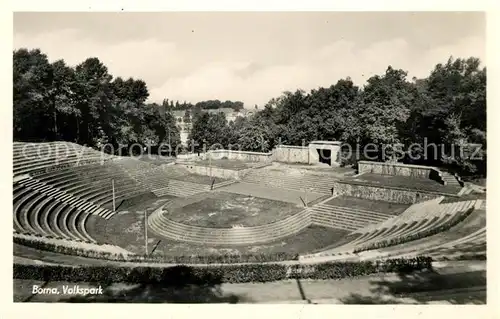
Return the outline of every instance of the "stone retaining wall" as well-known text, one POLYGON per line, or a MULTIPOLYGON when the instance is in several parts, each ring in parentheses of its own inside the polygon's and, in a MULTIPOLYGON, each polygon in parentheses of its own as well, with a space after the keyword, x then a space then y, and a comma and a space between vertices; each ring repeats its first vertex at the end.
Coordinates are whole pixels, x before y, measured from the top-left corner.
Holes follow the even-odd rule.
POLYGON ((381 187, 352 182, 337 181, 333 183, 333 196, 349 196, 372 200, 376 200, 404 204, 412 204, 439 197, 444 194, 442 194, 424 191, 418 191, 401 188, 391 187, 381 187))
POLYGON ((195 162, 192 163, 177 163, 176 165, 181 166, 189 172, 195 174, 207 176, 216 177, 224 179, 231 179, 238 180, 242 178, 246 173, 253 168, 247 168, 238 170, 215 167, 214 166, 210 167, 195 164, 197 163, 195 162))
POLYGON ((436 181, 444 185, 445 184, 442 178, 442 173, 438 168, 429 166, 415 165, 396 163, 373 162, 369 161, 358 161, 358 173, 371 173, 385 175, 401 176, 405 176, 414 178, 418 178, 431 179, 436 181))
POLYGON ((309 147, 281 145, 272 150, 273 160, 278 162, 293 163, 298 163, 309 164, 309 160, 310 154, 309 147))

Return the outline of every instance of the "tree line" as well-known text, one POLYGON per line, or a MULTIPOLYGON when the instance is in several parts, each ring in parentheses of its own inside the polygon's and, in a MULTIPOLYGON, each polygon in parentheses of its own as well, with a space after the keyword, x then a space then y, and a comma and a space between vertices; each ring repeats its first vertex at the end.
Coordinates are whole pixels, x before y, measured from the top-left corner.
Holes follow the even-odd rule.
MULTIPOLYGON (((284 92, 281 96, 271 99, 263 108, 250 118, 239 118, 229 123, 222 114, 203 114, 195 118, 190 138, 198 143, 192 146, 198 149, 202 147, 201 140, 207 145, 218 144, 225 148, 235 145, 241 150, 267 152, 279 144, 300 146, 314 140, 334 140, 341 141, 359 150, 371 143, 380 146, 376 152, 376 160, 390 160, 395 158, 396 150, 402 150, 398 159, 404 162, 416 164, 445 165, 463 174, 486 175, 486 69, 477 58, 457 59, 450 58, 444 63, 437 64, 427 77, 422 79, 409 79, 406 71, 389 66, 384 74, 371 76, 364 87, 356 86, 350 78, 340 79, 333 85, 312 90, 307 93, 302 90, 284 92), (383 146, 392 146, 392 154, 389 147, 383 152, 383 146)), ((353 161, 361 158, 355 157, 353 161)))
MULTIPOLYGON (((223 113, 211 114, 200 111, 204 109, 232 108, 236 112, 244 107, 242 102, 213 100, 194 103, 165 100, 160 104, 146 102, 149 96, 147 85, 140 79, 113 77, 103 63, 96 58, 89 58, 72 68, 62 60, 50 63, 47 56, 39 50, 18 49, 13 52, 14 139, 20 141, 44 141, 63 140, 94 146, 108 143, 116 146, 133 144, 156 145, 169 142, 174 150, 180 142, 180 133, 175 119, 168 111, 184 110, 185 121, 192 120, 189 149, 198 151, 205 145, 218 145, 225 148, 238 145, 239 149, 250 151, 269 151, 279 144, 302 145, 314 140, 335 140, 362 147, 370 143, 381 145, 403 145, 405 150, 405 157, 399 160, 420 164, 447 165, 472 174, 486 174, 486 68, 482 67, 479 59, 472 57, 466 59, 450 57, 446 62, 437 64, 424 79, 409 79, 406 71, 389 66, 383 74, 371 76, 363 87, 356 86, 349 77, 339 80, 329 87, 322 87, 306 92, 300 89, 293 92, 286 92, 272 99, 250 117, 241 117, 229 122, 223 113), (468 145, 482 145, 480 151, 474 153, 476 159, 470 159, 470 148, 465 147, 466 152, 456 151, 457 146, 468 145), (409 148, 413 145, 438 145, 438 148, 409 148), (416 161, 413 153, 429 155, 416 161)), ((386 160, 385 153, 380 155, 380 160, 386 160)))
POLYGON ((14 141, 45 141, 64 140, 95 147, 111 143, 117 151, 119 145, 130 145, 135 144, 156 146, 162 143, 169 143, 174 151, 180 143, 180 136, 176 121, 169 111, 184 110, 198 114, 203 108, 212 109, 227 107, 237 110, 243 109, 243 102, 222 101, 216 100, 202 101, 195 104, 174 102, 166 99, 160 104, 146 102, 149 96, 147 84, 141 79, 114 77, 108 72, 108 68, 96 57, 89 58, 74 67, 67 65, 63 59, 50 63, 47 55, 37 49, 30 50, 24 48, 13 51, 13 129, 14 141))

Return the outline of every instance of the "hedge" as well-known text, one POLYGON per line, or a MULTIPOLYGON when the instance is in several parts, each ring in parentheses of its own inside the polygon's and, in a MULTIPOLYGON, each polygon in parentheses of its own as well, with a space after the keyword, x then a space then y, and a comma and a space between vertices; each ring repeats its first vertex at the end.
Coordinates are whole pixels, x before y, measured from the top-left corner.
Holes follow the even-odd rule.
POLYGON ((177 264, 219 264, 246 263, 277 262, 291 260, 298 260, 300 254, 294 253, 281 252, 262 254, 243 254, 209 255, 191 255, 185 256, 163 255, 154 255, 148 256, 136 254, 125 254, 102 251, 59 245, 52 243, 44 242, 42 238, 38 240, 18 237, 14 237, 14 243, 32 247, 38 250, 43 250, 68 255, 106 260, 134 262, 168 263, 177 264))
POLYGON ((404 258, 375 261, 351 262, 335 262, 309 265, 299 264, 288 265, 284 264, 249 264, 214 266, 179 266, 159 267, 93 266, 75 267, 59 265, 34 265, 14 264, 13 277, 19 279, 24 279, 48 281, 95 282, 101 284, 109 284, 117 282, 140 283, 144 284, 153 283, 161 283, 166 286, 173 285, 220 283, 270 282, 291 279, 336 279, 357 277, 377 273, 400 272, 410 272, 419 270, 432 269, 432 257, 416 257, 414 258, 404 258))
POLYGON ((353 252, 354 253, 393 246, 413 241, 434 235, 448 230, 466 219, 474 210, 474 208, 470 208, 461 214, 457 214, 450 219, 439 227, 433 228, 420 232, 416 234, 399 237, 389 240, 385 240, 381 241, 355 249, 353 252))

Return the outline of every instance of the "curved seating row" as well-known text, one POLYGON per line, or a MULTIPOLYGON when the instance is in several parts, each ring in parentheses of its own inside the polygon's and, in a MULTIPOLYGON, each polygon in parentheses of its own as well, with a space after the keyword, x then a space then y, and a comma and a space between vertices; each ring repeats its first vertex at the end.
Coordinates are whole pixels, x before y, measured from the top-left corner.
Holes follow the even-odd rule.
POLYGON ((429 239, 428 241, 424 241, 416 245, 406 245, 400 249, 394 249, 394 251, 386 249, 380 250, 380 252, 391 257, 410 257, 424 254, 433 257, 450 257, 458 255, 474 254, 474 255, 486 253, 486 227, 484 226, 478 229, 458 238, 454 238, 454 236, 436 239, 429 239))
POLYGON ((272 223, 260 226, 235 228, 213 228, 194 226, 184 224, 173 221, 167 218, 160 208, 148 218, 148 225, 153 232, 170 239, 200 244, 227 245, 239 245, 260 243, 274 241, 297 233, 307 227, 311 224, 310 215, 310 210, 307 209, 285 219, 272 223))
POLYGON ((70 204, 60 200, 60 194, 48 194, 32 190, 27 187, 18 187, 14 194, 14 209, 13 216, 14 230, 18 233, 49 237, 88 242, 96 242, 88 233, 86 229, 86 221, 89 215, 100 212, 97 207, 92 210, 84 210, 82 207, 83 203, 74 203, 70 204))
POLYGON ((109 210, 79 197, 44 182, 32 178, 28 178, 18 182, 14 192, 14 200, 16 200, 17 196, 26 192, 30 192, 41 193, 51 199, 62 201, 71 206, 73 206, 79 209, 84 210, 102 217, 108 219, 112 216, 113 212, 109 210), (15 191, 19 188, 19 192, 15 191))
POLYGON ((65 142, 33 143, 19 143, 14 143, 13 154, 13 171, 14 175, 19 175, 43 170, 56 169, 57 167, 74 166, 81 165, 90 162, 99 162, 108 160, 109 156, 101 152, 77 144, 65 142))
POLYGON ((405 237, 412 236, 434 229, 436 229, 450 221, 457 218, 473 207, 477 209, 481 206, 481 200, 475 200, 461 201, 444 204, 438 204, 443 198, 439 198, 410 206, 407 210, 400 215, 379 224, 370 225, 351 234, 356 235, 353 240, 339 247, 316 254, 304 256, 302 258, 310 258, 316 256, 330 256, 348 253, 360 248, 368 247, 377 243, 405 237))
POLYGON ((127 158, 117 159, 115 163, 123 168, 138 183, 144 187, 150 189, 155 195, 159 197, 167 195, 178 197, 187 197, 210 190, 210 186, 201 184, 184 181, 181 179, 189 173, 184 169, 180 167, 173 167, 170 165, 163 165, 159 166, 146 163, 139 160, 127 158))
POLYGON ((459 239, 444 243, 438 246, 431 247, 425 250, 421 252, 427 254, 430 256, 437 256, 459 254, 477 254, 486 253, 486 227, 484 227, 470 234, 459 239))
POLYGON ((37 179, 46 184, 72 195, 73 196, 94 204, 98 206, 107 207, 111 206, 113 198, 113 189, 112 184, 114 180, 115 198, 118 201, 144 194, 150 191, 144 188, 119 167, 115 166, 112 160, 103 164, 88 165, 63 169, 56 172, 43 173, 36 176, 37 179))

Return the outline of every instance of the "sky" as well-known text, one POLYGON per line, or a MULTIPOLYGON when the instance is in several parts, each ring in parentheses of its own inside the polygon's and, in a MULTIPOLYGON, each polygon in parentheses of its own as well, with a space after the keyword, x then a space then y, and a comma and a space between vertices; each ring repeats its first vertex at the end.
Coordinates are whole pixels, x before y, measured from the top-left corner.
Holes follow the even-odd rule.
POLYGON ((148 85, 150 102, 161 102, 164 98, 195 103, 199 101, 212 99, 242 101, 250 108, 257 104, 260 108, 273 97, 277 97, 285 91, 306 90, 327 87, 348 76, 359 86, 364 85, 370 76, 383 74, 389 65, 408 71, 408 79, 426 77, 437 63, 445 63, 450 56, 464 58, 472 56, 480 58, 486 67, 486 18, 484 13, 475 12, 237 12, 99 13, 37 13, 14 13, 14 48, 41 49, 52 61, 63 59, 70 65, 75 66, 90 57, 98 57, 108 68, 110 74, 116 77, 143 79, 148 85))

